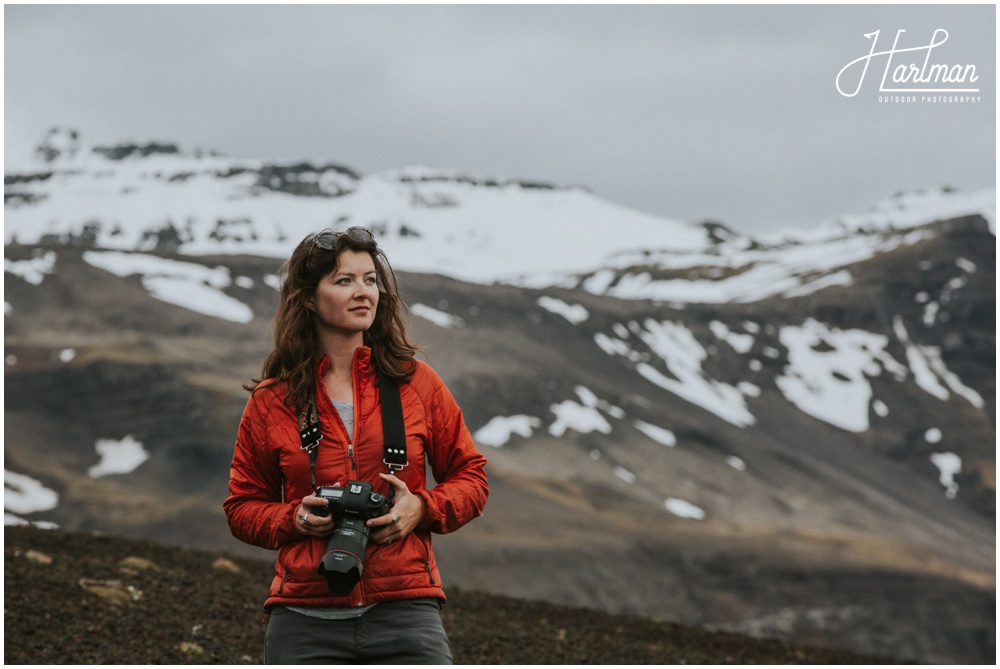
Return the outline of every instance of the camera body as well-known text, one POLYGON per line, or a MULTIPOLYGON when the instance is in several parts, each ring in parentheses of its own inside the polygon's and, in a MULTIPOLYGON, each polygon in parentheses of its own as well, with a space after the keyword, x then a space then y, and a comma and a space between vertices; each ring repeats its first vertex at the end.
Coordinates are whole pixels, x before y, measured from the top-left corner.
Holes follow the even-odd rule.
POLYGON ((318 573, 325 576, 331 595, 347 597, 360 580, 369 533, 366 520, 387 514, 392 505, 392 500, 373 490, 371 483, 350 480, 344 488, 327 486, 318 488, 314 495, 327 500, 327 506, 316 506, 310 512, 314 515, 323 517, 332 516, 334 523, 334 530, 328 544, 327 550, 318 567, 318 573))
POLYGON ((346 487, 319 487, 314 495, 327 501, 327 507, 316 507, 311 510, 312 515, 324 517, 332 514, 336 524, 337 518, 349 516, 367 520, 388 513, 390 506, 389 501, 386 497, 375 491, 369 482, 349 481, 346 487))

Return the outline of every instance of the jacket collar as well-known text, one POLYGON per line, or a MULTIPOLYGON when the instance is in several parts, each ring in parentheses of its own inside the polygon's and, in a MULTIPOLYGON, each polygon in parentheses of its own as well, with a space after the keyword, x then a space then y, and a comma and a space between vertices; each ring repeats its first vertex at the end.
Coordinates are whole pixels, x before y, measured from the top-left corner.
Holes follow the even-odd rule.
MULTIPOLYGON (((366 346, 360 346, 355 349, 352 365, 352 372, 356 374, 360 371, 369 369, 371 362, 371 348, 366 346)), ((317 375, 321 380, 330 367, 330 361, 327 355, 323 354, 319 360, 317 366, 317 375)))

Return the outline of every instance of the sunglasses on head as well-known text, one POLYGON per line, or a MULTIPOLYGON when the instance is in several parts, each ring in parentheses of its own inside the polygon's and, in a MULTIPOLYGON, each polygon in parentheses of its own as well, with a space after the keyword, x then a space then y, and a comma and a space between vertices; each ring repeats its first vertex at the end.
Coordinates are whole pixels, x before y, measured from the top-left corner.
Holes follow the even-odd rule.
POLYGON ((313 236, 313 243, 317 246, 326 250, 333 250, 335 246, 337 239, 345 235, 356 242, 363 243, 374 243, 375 239, 373 233, 366 228, 355 226, 341 232, 327 232, 319 233, 313 236))

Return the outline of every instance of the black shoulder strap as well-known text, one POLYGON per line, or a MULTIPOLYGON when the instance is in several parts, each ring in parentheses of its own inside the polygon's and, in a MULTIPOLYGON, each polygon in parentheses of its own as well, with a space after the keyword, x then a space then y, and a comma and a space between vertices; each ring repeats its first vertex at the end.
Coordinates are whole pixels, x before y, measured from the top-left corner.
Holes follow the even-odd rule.
POLYGON ((379 390, 380 394, 384 441, 384 461, 393 473, 408 465, 406 446, 406 438, 399 384, 397 380, 379 371, 379 390))

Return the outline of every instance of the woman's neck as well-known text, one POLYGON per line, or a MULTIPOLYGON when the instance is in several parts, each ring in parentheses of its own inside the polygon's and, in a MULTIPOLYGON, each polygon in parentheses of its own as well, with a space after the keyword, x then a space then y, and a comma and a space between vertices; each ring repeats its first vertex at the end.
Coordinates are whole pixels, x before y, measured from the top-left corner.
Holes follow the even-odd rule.
POLYGON ((324 376, 324 383, 331 398, 341 400, 350 400, 353 396, 352 366, 356 349, 363 345, 363 335, 358 337, 327 339, 321 343, 321 348, 329 360, 329 367, 324 376))
POLYGON ((332 366, 336 366, 344 365, 349 369, 356 349, 364 345, 364 340, 363 333, 357 333, 349 336, 321 336, 319 340, 319 348, 329 359, 332 366))

